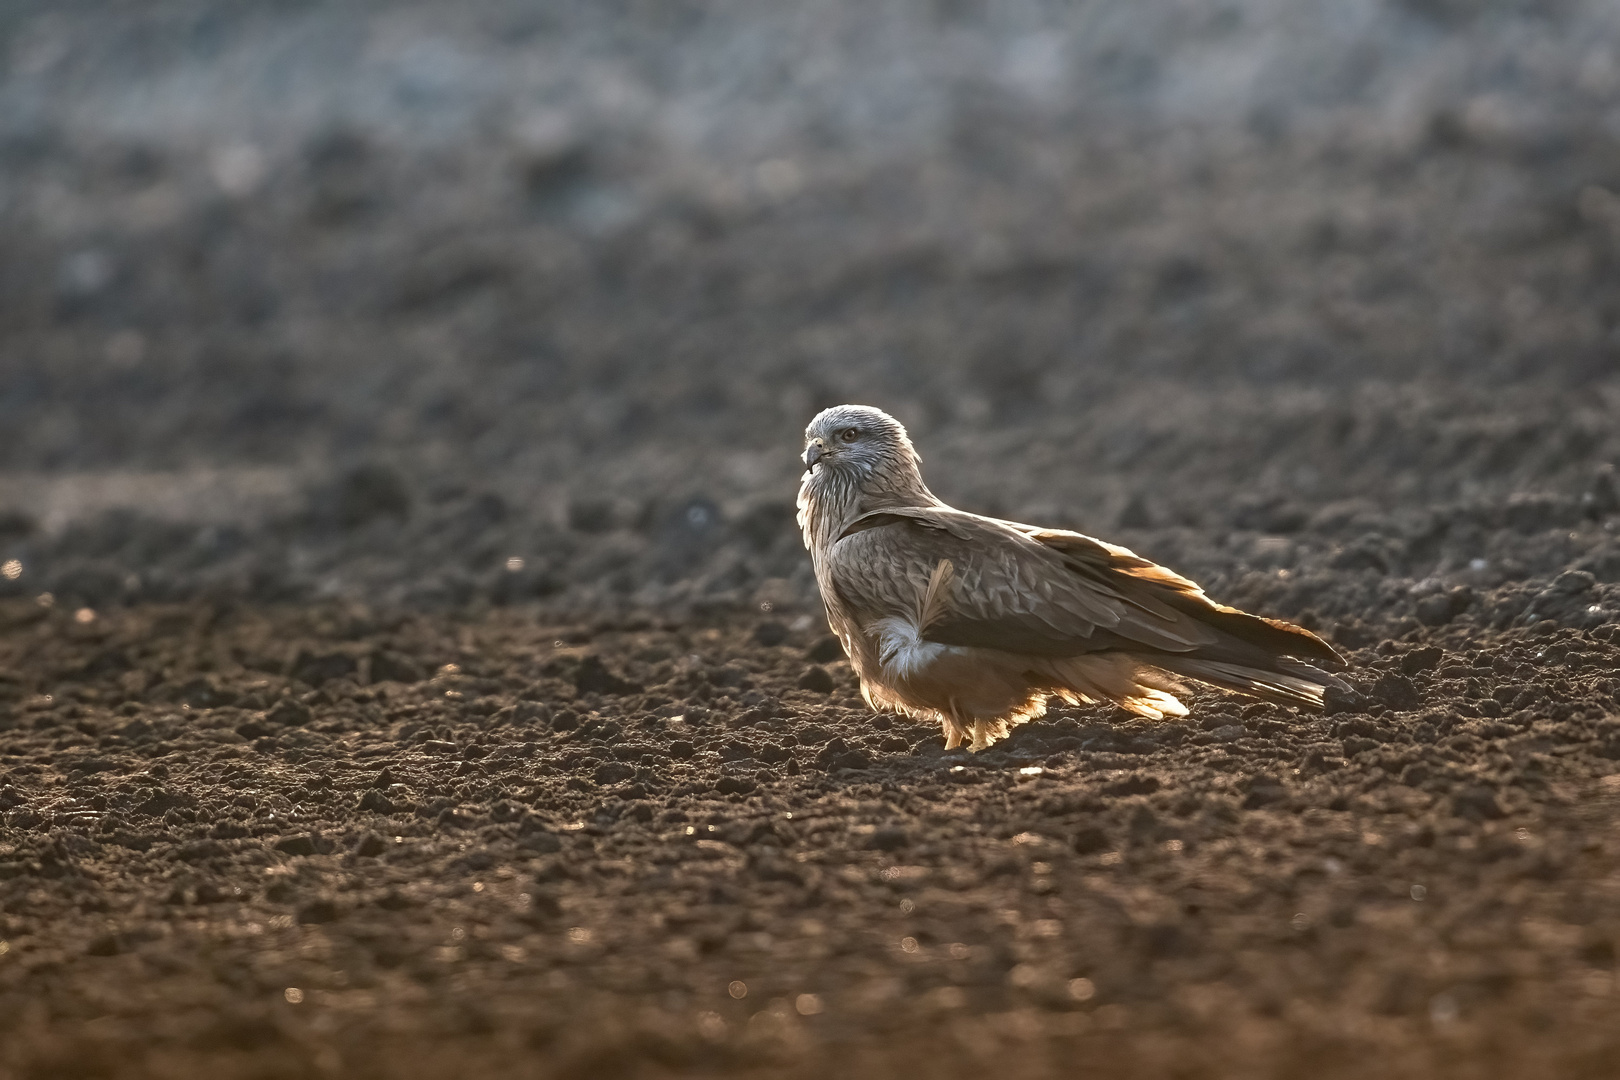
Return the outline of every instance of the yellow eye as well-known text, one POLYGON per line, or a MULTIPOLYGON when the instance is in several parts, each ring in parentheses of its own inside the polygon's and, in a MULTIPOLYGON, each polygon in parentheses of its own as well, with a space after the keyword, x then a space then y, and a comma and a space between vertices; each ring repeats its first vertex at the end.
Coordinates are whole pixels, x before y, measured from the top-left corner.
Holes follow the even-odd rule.
POLYGON ((854 442, 859 436, 859 430, 854 427, 845 429, 840 433, 840 437, 844 442, 849 443, 854 442))

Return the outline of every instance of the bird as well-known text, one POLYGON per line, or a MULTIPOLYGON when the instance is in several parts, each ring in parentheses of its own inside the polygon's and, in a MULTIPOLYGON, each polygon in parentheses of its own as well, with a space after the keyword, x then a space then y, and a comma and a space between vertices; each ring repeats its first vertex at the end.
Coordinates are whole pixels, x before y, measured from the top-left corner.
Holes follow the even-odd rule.
POLYGON ((1330 669, 1346 666, 1332 646, 1305 628, 1214 603, 1196 583, 1127 549, 1079 533, 988 517, 954 508, 933 495, 923 480, 919 455, 901 422, 874 406, 840 405, 820 411, 806 428, 797 518, 832 630, 842 645, 870 708, 941 724, 947 751, 965 744, 975 753, 1008 736, 1014 726, 1043 715, 1053 697, 1071 705, 1110 702, 1149 720, 1187 716, 1185 678, 1278 704, 1321 708, 1328 687, 1348 688, 1330 669))

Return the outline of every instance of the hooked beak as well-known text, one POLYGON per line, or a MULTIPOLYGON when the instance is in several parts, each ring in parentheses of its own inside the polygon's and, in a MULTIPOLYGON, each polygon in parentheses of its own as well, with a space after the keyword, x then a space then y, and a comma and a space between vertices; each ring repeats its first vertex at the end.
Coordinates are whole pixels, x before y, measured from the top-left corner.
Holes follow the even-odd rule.
POLYGON ((802 457, 807 469, 813 469, 824 455, 824 448, 822 442, 816 441, 807 446, 803 453, 802 457))

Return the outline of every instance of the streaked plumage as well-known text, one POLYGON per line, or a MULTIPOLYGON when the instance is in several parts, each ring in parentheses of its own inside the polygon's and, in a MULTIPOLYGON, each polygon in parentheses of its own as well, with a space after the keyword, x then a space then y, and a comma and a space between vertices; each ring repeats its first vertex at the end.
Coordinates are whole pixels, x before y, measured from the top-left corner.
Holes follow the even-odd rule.
POLYGON ((869 706, 940 722, 949 749, 967 740, 975 751, 1006 735, 1011 726, 1043 714, 1050 696, 1076 703, 1111 701, 1143 717, 1185 716, 1177 675, 1277 703, 1320 707, 1326 687, 1343 684, 1316 665, 1341 666, 1343 661, 1327 643, 1300 627, 1214 604, 1196 584, 1125 549, 1080 534, 984 517, 952 508, 934 497, 922 481, 919 458, 901 423, 874 407, 847 405, 824 410, 808 425, 798 517, 832 627, 852 662, 869 706))

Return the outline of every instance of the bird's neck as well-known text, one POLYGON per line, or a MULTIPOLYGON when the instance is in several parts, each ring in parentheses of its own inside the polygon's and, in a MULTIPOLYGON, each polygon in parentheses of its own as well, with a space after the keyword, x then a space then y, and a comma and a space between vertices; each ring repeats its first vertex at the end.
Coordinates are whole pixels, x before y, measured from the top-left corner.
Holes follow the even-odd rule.
POLYGON ((797 500, 798 520, 806 546, 813 554, 823 552, 859 517, 879 510, 943 506, 915 473, 899 476, 870 475, 855 476, 824 469, 813 475, 807 473, 802 482, 797 500))

